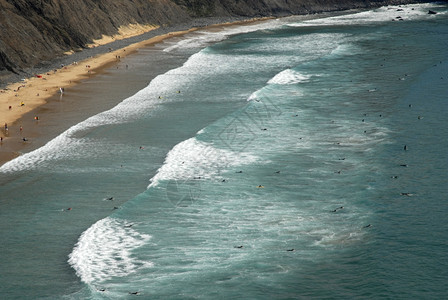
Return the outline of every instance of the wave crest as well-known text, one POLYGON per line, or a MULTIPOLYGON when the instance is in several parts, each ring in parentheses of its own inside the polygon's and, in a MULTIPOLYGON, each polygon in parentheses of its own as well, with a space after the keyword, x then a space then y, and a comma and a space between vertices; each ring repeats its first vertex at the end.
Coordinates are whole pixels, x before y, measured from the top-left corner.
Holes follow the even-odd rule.
POLYGON ((311 77, 310 75, 303 74, 299 72, 295 71, 291 69, 286 69, 278 74, 268 81, 268 84, 277 84, 282 85, 295 84, 309 81, 311 77))
POLYGON ((109 217, 99 221, 93 225, 82 234, 72 252, 69 256, 69 262, 83 282, 88 283, 99 283, 104 281, 113 277, 121 277, 133 273, 142 268, 153 267, 152 262, 140 261, 132 256, 132 251, 137 248, 142 246, 150 240, 151 236, 146 234, 142 234, 131 228, 132 225, 125 221, 114 219, 109 217))

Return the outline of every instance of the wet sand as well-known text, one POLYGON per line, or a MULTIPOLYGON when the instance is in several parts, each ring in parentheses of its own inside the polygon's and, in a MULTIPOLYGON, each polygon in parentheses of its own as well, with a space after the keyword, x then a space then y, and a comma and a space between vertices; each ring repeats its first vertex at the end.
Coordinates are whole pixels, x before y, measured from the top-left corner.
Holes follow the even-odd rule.
POLYGON ((2 108, 0 114, 8 129, 2 124, 0 135, 3 139, 0 148, 0 165, 20 155, 38 148, 65 130, 90 116, 110 108, 126 97, 131 95, 146 85, 147 81, 138 83, 140 77, 136 73, 133 77, 132 69, 123 70, 122 61, 129 55, 135 54, 137 50, 160 42, 167 38, 182 35, 190 31, 183 31, 159 36, 112 52, 103 54, 63 68, 43 74, 20 83, 10 84, 10 90, 2 94, 2 108), (59 92, 61 87, 64 93, 59 92), (122 76, 125 71, 127 76, 122 76))
MULTIPOLYGON (((155 55, 158 61, 150 62, 150 57, 142 64, 141 59, 152 51, 162 51, 153 46, 167 39, 180 38, 190 32, 197 30, 197 28, 191 28, 183 31, 171 32, 132 44, 120 49, 103 53, 71 65, 65 66, 55 71, 47 71, 38 77, 34 77, 21 82, 9 85, 10 90, 0 94, 0 120, 8 124, 8 131, 4 127, 4 123, 0 124, 0 137, 4 137, 0 145, 0 165, 20 155, 37 149, 72 126, 96 114, 109 109, 148 85, 153 78, 177 66, 170 63, 169 55, 165 58, 159 55, 155 55), (62 86, 63 93, 59 92, 62 86)), ((207 26, 207 30, 219 30, 224 26, 248 24, 259 20, 251 20, 207 26)))

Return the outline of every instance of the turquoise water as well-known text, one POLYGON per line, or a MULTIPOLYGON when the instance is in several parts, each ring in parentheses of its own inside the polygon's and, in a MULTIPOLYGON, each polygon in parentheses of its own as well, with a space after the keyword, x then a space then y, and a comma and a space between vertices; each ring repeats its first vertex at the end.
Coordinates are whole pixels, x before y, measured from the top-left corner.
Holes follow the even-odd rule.
POLYGON ((158 46, 181 61, 188 58, 183 65, 155 78, 147 87, 110 110, 79 123, 43 147, 2 166, 0 214, 1 244, 0 292, 6 299, 111 299, 141 297, 145 299, 285 299, 332 298, 447 299, 445 284, 448 274, 447 212, 448 179, 447 141, 448 84, 448 29, 446 5, 427 4, 385 8, 349 15, 305 21, 289 18, 217 32, 199 32, 158 46), (438 15, 427 15, 428 8, 439 11, 438 15))

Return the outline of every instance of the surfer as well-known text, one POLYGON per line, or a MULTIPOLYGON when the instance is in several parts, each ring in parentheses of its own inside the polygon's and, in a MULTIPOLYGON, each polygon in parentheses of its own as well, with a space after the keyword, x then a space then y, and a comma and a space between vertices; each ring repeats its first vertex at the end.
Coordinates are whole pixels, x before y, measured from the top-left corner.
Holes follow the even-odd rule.
POLYGON ((138 292, 129 292, 130 295, 138 295, 141 293, 137 291, 138 292))
POLYGON ((407 145, 404 145, 404 150, 407 151, 408 149, 407 145))
POLYGON ((292 249, 288 249, 285 251, 292 252, 296 250, 294 249, 293 247, 292 249))
POLYGON ((240 249, 244 247, 241 245, 239 246, 234 246, 234 248, 237 248, 240 249))
POLYGON ((345 207, 342 206, 337 208, 333 210, 331 211, 333 212, 337 212, 337 211, 342 209, 345 207))
POLYGON ((365 226, 362 228, 367 228, 371 227, 371 224, 369 224, 365 226))

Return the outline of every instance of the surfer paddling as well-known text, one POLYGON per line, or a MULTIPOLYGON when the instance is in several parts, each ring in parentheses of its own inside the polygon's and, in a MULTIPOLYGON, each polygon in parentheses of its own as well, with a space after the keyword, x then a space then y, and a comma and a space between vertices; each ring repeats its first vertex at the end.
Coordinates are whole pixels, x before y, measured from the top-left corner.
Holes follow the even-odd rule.
POLYGON ((340 207, 339 207, 331 211, 332 212, 337 212, 337 211, 342 209, 345 207, 342 206, 340 207))

